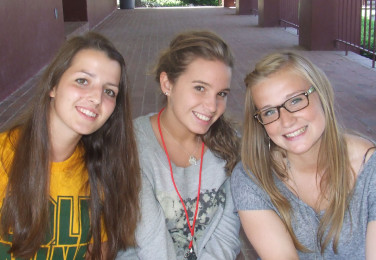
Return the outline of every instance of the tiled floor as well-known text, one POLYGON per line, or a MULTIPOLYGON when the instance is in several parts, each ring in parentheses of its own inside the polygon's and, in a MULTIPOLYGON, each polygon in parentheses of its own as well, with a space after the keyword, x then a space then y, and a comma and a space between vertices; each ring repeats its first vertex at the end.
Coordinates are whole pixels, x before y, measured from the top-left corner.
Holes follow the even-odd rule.
MULTIPOLYGON (((129 81, 132 88, 133 113, 134 117, 158 110, 160 95, 158 91, 158 85, 149 73, 161 49, 165 48, 176 33, 190 29, 209 29, 220 35, 228 42, 232 49, 236 60, 227 112, 234 119, 241 123, 243 116, 244 94, 245 90, 243 82, 244 76, 254 65, 257 60, 267 53, 280 49, 290 49, 304 54, 325 71, 334 86, 339 116, 346 126, 376 139, 376 119, 375 115, 376 107, 376 70, 371 68, 371 61, 354 54, 347 56, 341 51, 306 51, 298 46, 298 36, 292 32, 279 28, 261 28, 257 26, 258 16, 246 15, 235 15, 235 9, 213 7, 207 8, 172 8, 117 10, 101 24, 95 28, 95 31, 102 33, 112 40, 125 57, 128 67, 129 81)), ((15 115, 20 108, 28 102, 35 77, 18 91, 6 100, 0 103, 0 126, 15 115)), ((251 246, 244 241, 243 251, 247 259, 253 259, 251 246)))
MULTIPOLYGON (((94 30, 102 33, 111 39, 123 54, 128 65, 128 72, 133 94, 133 113, 135 117, 158 109, 159 105, 158 85, 148 73, 154 64, 160 50, 164 48, 175 34, 183 30, 194 29, 208 29, 214 31, 225 39, 232 48, 236 60, 233 75, 232 88, 228 103, 228 114, 241 123, 243 116, 243 109, 244 87, 243 80, 244 76, 254 65, 257 60, 267 53, 279 49, 291 49, 302 53, 308 57, 325 71, 334 85, 339 116, 347 127, 357 130, 376 139, 376 118, 373 113, 376 109, 376 70, 371 68, 371 61, 354 54, 345 57, 343 51, 306 51, 298 46, 298 37, 295 33, 279 28, 261 28, 257 26, 258 16, 248 15, 235 15, 235 9, 216 7, 209 7, 205 8, 165 8, 117 10, 94 30)), ((28 101, 35 78, 33 78, 10 97, 0 103, 0 126, 15 115, 20 108, 28 101)), ((74 28, 75 32, 81 29, 74 28)), ((74 27, 70 24, 68 29, 74 27)))

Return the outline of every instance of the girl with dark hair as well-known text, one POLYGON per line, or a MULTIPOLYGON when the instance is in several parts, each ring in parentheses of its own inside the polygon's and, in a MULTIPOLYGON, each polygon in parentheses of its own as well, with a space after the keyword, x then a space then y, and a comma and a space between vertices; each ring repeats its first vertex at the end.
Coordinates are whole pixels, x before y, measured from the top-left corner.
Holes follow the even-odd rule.
POLYGON ((234 211, 229 182, 229 175, 239 158, 239 141, 235 130, 224 117, 228 93, 229 95, 233 60, 229 47, 216 35, 207 31, 192 31, 179 34, 172 40, 168 49, 163 52, 155 69, 155 76, 168 103, 156 114, 145 115, 135 120, 136 137, 138 143, 140 162, 143 174, 143 185, 141 197, 142 220, 137 229, 136 236, 139 247, 133 252, 126 252, 119 255, 119 259, 129 259, 133 253, 134 259, 221 259, 226 260, 235 259, 240 250, 239 234, 240 222, 234 211))
POLYGON ((74 37, 65 42, 43 74, 33 101, 26 114, 11 124, 4 127, 5 131, 0 134, 0 190, 1 222, 0 259, 7 259, 11 257, 41 259, 113 259, 119 249, 124 249, 135 245, 134 230, 139 217, 138 195, 141 184, 138 160, 133 131, 125 69, 125 63, 123 57, 107 39, 97 33, 89 33, 83 36, 74 37))

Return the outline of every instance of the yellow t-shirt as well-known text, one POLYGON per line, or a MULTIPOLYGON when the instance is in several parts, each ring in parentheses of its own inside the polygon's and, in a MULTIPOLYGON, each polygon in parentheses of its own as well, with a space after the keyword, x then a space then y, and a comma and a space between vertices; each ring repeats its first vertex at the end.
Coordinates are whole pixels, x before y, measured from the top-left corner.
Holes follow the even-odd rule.
MULTIPOLYGON (((84 189, 84 185, 88 179, 88 174, 81 158, 83 150, 77 147, 71 157, 64 161, 51 164, 50 195, 50 199, 49 203, 50 209, 50 221, 51 231, 47 235, 46 243, 41 246, 34 259, 84 259, 88 244, 90 240, 88 236, 90 226, 88 198, 89 200, 89 191, 84 189)), ((8 180, 8 171, 14 152, 14 141, 17 137, 12 137, 10 141, 7 133, 0 133, 0 208, 3 201, 8 180)), ((15 259, 7 253, 10 247, 11 241, 6 241, 0 238, 0 259, 15 259)))

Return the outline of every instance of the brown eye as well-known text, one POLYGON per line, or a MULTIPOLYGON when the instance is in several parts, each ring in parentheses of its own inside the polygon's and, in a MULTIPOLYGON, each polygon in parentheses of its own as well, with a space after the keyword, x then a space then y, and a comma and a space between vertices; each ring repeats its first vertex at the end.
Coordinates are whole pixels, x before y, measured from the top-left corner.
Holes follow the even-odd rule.
POLYGON ((112 97, 116 97, 116 93, 112 90, 110 89, 105 89, 104 92, 105 93, 109 96, 112 97))
POLYGON ((81 85, 87 85, 88 83, 89 82, 85 79, 81 78, 77 79, 76 78, 76 82, 81 85))

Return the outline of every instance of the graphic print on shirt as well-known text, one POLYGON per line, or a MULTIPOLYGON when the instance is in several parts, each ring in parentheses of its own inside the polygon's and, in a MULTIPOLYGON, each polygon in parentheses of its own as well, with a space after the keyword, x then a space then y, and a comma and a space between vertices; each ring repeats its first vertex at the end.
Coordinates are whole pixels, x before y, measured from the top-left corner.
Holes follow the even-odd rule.
MULTIPOLYGON (((50 198, 49 203, 51 231, 46 233, 46 240, 43 246, 38 250, 36 255, 31 259, 36 260, 40 260, 44 259, 51 260, 85 259, 85 255, 89 241, 88 236, 90 225, 88 206, 88 197, 82 197, 75 198, 72 196, 58 196, 56 201, 50 198)), ((0 240, 0 260, 12 260, 16 258, 10 256, 7 252, 10 248, 11 235, 9 241, 0 240)))
MULTIPOLYGON (((177 194, 158 192, 157 197, 163 209, 166 219, 167 227, 170 233, 174 243, 176 252, 183 251, 185 252, 189 246, 189 239, 190 233, 185 214, 184 209, 177 194)), ((223 187, 218 190, 213 189, 200 193, 199 209, 196 221, 194 239, 196 242, 203 234, 206 227, 210 222, 219 207, 224 207, 226 198, 224 187, 223 187)), ((189 216, 191 225, 192 225, 196 206, 197 196, 192 198, 188 198, 184 200, 185 205, 189 216)))

